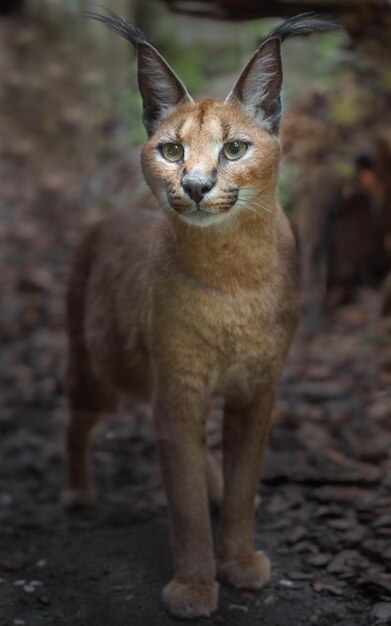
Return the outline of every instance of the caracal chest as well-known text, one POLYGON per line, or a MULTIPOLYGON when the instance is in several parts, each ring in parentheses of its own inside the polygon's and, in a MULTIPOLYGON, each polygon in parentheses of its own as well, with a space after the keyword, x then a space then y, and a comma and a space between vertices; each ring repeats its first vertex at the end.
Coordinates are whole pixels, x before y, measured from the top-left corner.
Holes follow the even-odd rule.
POLYGON ((253 289, 244 290, 239 288, 226 292, 198 285, 186 284, 160 292, 161 298, 155 300, 154 306, 155 330, 155 344, 161 361, 175 365, 175 370, 187 372, 193 368, 204 372, 208 385, 218 392, 237 389, 242 393, 250 393, 252 387, 260 383, 262 379, 274 378, 273 372, 278 366, 282 337, 279 331, 276 311, 277 305, 275 296, 264 286, 257 286, 253 289))

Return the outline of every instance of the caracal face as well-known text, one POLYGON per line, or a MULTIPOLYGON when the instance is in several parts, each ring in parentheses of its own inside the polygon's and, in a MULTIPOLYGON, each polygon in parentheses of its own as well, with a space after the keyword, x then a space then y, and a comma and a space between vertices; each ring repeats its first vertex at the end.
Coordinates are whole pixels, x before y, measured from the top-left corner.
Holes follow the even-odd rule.
POLYGON ((214 100, 205 100, 198 103, 189 103, 178 106, 176 111, 165 120, 144 146, 142 154, 143 171, 146 179, 156 196, 161 207, 169 213, 174 212, 189 223, 204 227, 230 219, 244 208, 259 212, 271 210, 270 191, 275 188, 280 152, 280 143, 277 136, 269 133, 248 117, 240 104, 222 102, 214 100))

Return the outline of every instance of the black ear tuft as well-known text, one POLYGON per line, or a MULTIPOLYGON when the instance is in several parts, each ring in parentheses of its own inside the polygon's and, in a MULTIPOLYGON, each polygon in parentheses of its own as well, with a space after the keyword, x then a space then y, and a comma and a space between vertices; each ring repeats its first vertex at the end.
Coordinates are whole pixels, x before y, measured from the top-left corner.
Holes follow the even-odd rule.
POLYGON ((91 12, 84 13, 85 15, 102 23, 107 27, 129 41, 136 47, 138 68, 138 83, 143 102, 143 112, 142 119, 148 135, 152 134, 164 118, 172 112, 179 103, 192 102, 191 98, 183 84, 165 60, 150 43, 146 34, 140 29, 119 16, 110 10, 106 9, 107 16, 91 12))
POLYGON ((339 29, 341 25, 330 19, 324 19, 319 14, 311 12, 296 16, 286 21, 272 30, 262 43, 242 72, 226 100, 228 102, 236 101, 241 103, 249 115, 268 131, 274 133, 278 132, 281 115, 281 101, 280 96, 282 81, 282 68, 280 54, 280 45, 286 38, 316 32, 324 32, 339 29))
POLYGON ((93 19, 102 23, 111 30, 126 39, 136 47, 141 43, 150 43, 149 39, 147 34, 139 28, 118 15, 114 12, 106 8, 105 10, 108 15, 103 15, 93 12, 87 11, 83 13, 84 16, 93 19))
POLYGON ((265 39, 264 41, 275 37, 279 38, 281 42, 290 37, 319 32, 326 32, 341 29, 341 24, 337 21, 315 12, 307 12, 293 17, 287 20, 273 29, 265 39))

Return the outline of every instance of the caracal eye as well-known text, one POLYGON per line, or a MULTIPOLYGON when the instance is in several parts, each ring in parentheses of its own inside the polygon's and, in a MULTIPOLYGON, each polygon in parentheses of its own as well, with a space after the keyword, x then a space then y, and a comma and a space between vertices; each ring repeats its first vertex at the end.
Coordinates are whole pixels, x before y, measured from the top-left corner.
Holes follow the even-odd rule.
POLYGON ((242 141, 234 140, 236 141, 227 142, 223 147, 223 152, 226 158, 230 160, 236 160, 242 157, 246 152, 248 148, 248 144, 242 141))
POLYGON ((171 162, 179 161, 183 159, 184 153, 184 149, 182 145, 178 143, 166 143, 160 147, 160 151, 164 158, 171 162))

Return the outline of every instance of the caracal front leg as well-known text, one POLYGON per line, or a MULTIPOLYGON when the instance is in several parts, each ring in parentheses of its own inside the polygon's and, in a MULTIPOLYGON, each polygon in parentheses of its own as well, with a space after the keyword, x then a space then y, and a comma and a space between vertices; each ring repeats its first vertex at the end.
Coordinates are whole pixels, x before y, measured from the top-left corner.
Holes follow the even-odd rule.
POLYGON ((171 615, 182 618, 196 618, 210 615, 217 607, 218 597, 217 586, 215 582, 216 570, 212 542, 206 482, 204 420, 205 401, 199 391, 179 381, 169 381, 165 378, 159 382, 155 390, 154 409, 158 448, 162 470, 163 479, 169 506, 173 550, 174 576, 170 583, 163 589, 163 600, 171 615))
POLYGON ((225 411, 223 431, 224 461, 224 499, 219 533, 218 550, 218 575, 221 580, 237 588, 259 589, 270 580, 270 562, 266 556, 255 551, 254 528, 255 499, 258 488, 270 423, 270 417, 274 396, 274 389, 271 390, 263 390, 249 406, 240 408, 227 404, 225 411))

